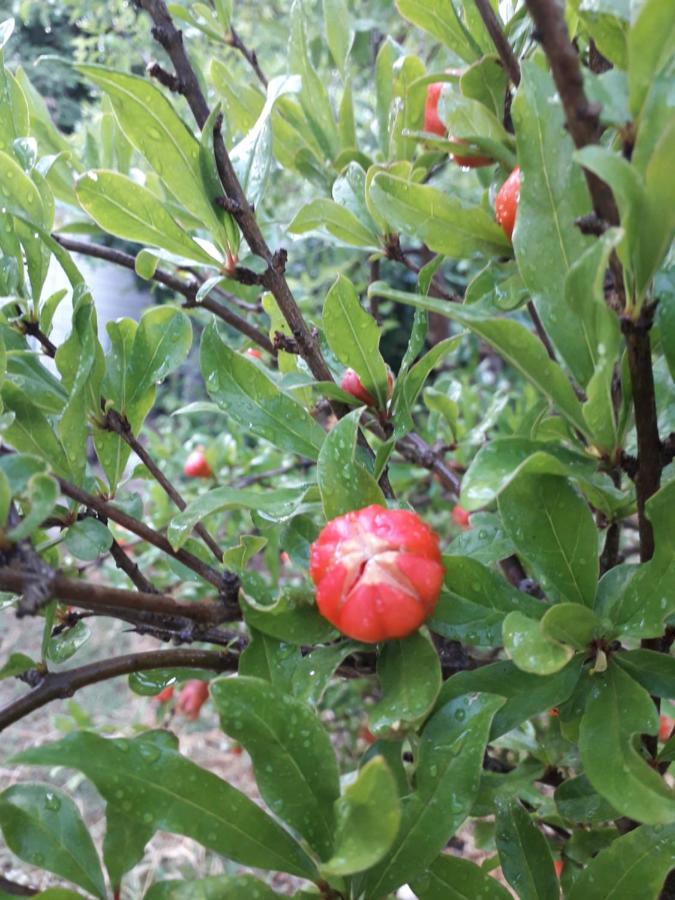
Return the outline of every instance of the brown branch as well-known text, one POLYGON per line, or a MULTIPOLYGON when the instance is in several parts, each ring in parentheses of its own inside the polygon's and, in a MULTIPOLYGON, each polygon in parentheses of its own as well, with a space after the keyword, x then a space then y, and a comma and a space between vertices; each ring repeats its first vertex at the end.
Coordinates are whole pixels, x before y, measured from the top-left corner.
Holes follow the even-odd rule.
POLYGON ((235 603, 238 597, 239 581, 236 575, 226 570, 221 573, 186 550, 181 549, 175 550, 163 535, 104 500, 57 476, 62 491, 65 495, 113 521, 135 534, 185 565, 205 580, 212 584, 222 592, 225 599, 229 602, 235 603))
POLYGON ((474 0, 476 6, 499 55, 505 70, 513 84, 517 87, 520 82, 520 69, 518 61, 515 55, 489 0, 474 0))
POLYGON ((20 719, 55 700, 68 698, 81 688, 134 672, 168 668, 200 668, 219 672, 236 671, 238 664, 238 654, 222 654, 210 651, 193 649, 171 649, 136 653, 95 662, 81 667, 57 673, 46 673, 41 682, 34 690, 10 704, 0 711, 0 732, 20 719))
MULTIPOLYGON (((157 268, 151 279, 185 297, 185 308, 203 308, 208 310, 232 327, 273 355, 275 351, 270 340, 264 333, 237 314, 209 296, 200 301, 196 299, 198 285, 191 281, 186 281, 164 270, 157 268)), ((135 257, 123 251, 90 242, 73 239, 56 233, 52 235, 59 244, 69 251, 110 262, 135 272, 135 257)), ((225 292, 219 292, 220 296, 226 297, 225 292)))
MULTIPOLYGON (((553 77, 565 114, 569 132, 577 149, 598 142, 601 135, 600 108, 589 101, 585 94, 579 57, 569 37, 562 7, 554 0, 526 0, 526 4, 537 29, 537 33, 550 64, 553 77)), ((584 169, 585 176, 597 216, 613 225, 618 224, 618 214, 613 195, 608 185, 592 173, 584 169)))
POLYGON ((15 897, 31 897, 39 894, 39 889, 21 885, 2 876, 0 876, 0 890, 10 896, 15 897))
POLYGON ((450 492, 453 496, 458 497, 460 492, 461 484, 460 478, 447 466, 439 455, 426 443, 422 437, 414 433, 410 433, 396 443, 396 448, 405 459, 437 474, 443 487, 450 492))
MULTIPOLYGON (((114 588, 99 584, 68 578, 55 572, 48 585, 49 599, 61 600, 75 607, 104 612, 109 610, 145 612, 204 623, 217 623, 226 618, 226 611, 221 603, 201 600, 197 603, 178 601, 169 595, 114 588)), ((23 592, 35 582, 36 574, 24 567, 18 568, 7 566, 0 569, 0 589, 19 594, 23 592)))
POLYGON ((266 90, 268 85, 268 81, 259 64, 256 53, 248 48, 241 40, 238 34, 232 26, 230 26, 230 33, 226 40, 228 44, 239 51, 251 67, 259 80, 266 90))
POLYGON ((556 362, 556 357, 554 349, 534 305, 533 301, 529 300, 527 304, 527 310, 533 324, 538 337, 544 346, 550 359, 556 362))
MULTIPOLYGON (((300 352, 316 378, 322 381, 332 381, 332 375, 321 354, 318 341, 306 323, 284 276, 285 261, 279 252, 273 253, 268 246, 260 230, 254 211, 248 202, 234 170, 220 131, 214 130, 214 149, 216 161, 226 197, 232 204, 233 214, 252 253, 264 261, 267 267, 262 279, 265 287, 272 293, 298 344, 300 352)), ((137 0, 137 4, 149 14, 153 22, 152 34, 165 50, 172 62, 184 95, 199 127, 203 127, 209 115, 209 108, 198 79, 185 50, 181 31, 176 28, 164 0, 137 0)), ((345 412, 341 404, 336 404, 336 411, 345 412)))
MULTIPOLYGON (((149 454, 146 449, 133 434, 127 420, 114 410, 109 410, 106 416, 106 425, 121 437, 139 458, 172 501, 182 512, 188 505, 182 496, 167 478, 149 454)), ((222 550, 201 521, 195 525, 194 530, 202 539, 209 548, 219 562, 222 561, 222 550)))
POLYGON ((113 540, 110 550, 110 553, 117 567, 126 574, 139 591, 146 593, 159 593, 152 583, 147 579, 138 566, 129 556, 117 540, 113 540))
POLYGON ((57 348, 49 338, 40 328, 37 322, 26 319, 21 319, 21 326, 25 334, 33 337, 38 340, 45 354, 51 358, 54 358, 57 348))

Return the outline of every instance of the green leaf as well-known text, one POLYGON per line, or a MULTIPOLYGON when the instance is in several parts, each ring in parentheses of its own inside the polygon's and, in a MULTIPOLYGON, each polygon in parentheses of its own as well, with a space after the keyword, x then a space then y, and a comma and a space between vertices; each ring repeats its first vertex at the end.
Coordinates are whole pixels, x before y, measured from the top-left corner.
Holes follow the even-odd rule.
POLYGON ((660 71, 672 64, 672 56, 675 49, 675 16, 671 7, 657 0, 646 0, 640 4, 632 4, 633 19, 628 38, 628 64, 630 91, 630 106, 633 117, 637 120, 649 91, 660 71))
POLYGON ((323 229, 344 244, 369 249, 378 249, 379 239, 377 233, 365 227, 351 211, 331 200, 322 198, 310 201, 301 208, 286 229, 292 234, 302 234, 323 229))
POLYGON ((216 326, 213 322, 205 330, 202 338, 200 359, 202 372, 208 393, 237 423, 281 449, 298 453, 311 459, 316 459, 325 436, 322 429, 300 404, 279 389, 267 374, 243 355, 230 349, 219 336, 216 326))
POLYGON ((412 881, 411 886, 419 900, 478 900, 509 900, 511 895, 496 879, 492 877, 482 868, 471 861, 448 854, 442 854, 433 863, 425 874, 412 881))
POLYGON ((71 658, 89 639, 91 635, 90 630, 85 622, 79 621, 73 627, 68 629, 55 637, 50 638, 47 646, 46 655, 48 659, 58 664, 60 664, 71 658))
POLYGON ((555 802, 561 816, 573 822, 592 823, 606 822, 616 819, 619 815, 615 809, 596 792, 585 774, 565 780, 555 791, 555 802))
POLYGON ((375 63, 375 84, 377 127, 379 145, 384 157, 388 157, 389 149, 389 125, 390 109, 393 96, 393 87, 394 77, 393 70, 394 64, 399 54, 398 46, 388 34, 382 42, 378 51, 375 63))
POLYGON ((425 871, 469 813, 478 790, 484 753, 493 716, 503 703, 502 698, 484 694, 459 698, 443 706, 427 723, 422 733, 419 749, 415 792, 403 798, 401 827, 393 848, 381 863, 369 872, 366 878, 366 898, 379 898, 425 871))
POLYGON ((507 880, 517 893, 519 900, 559 900, 560 890, 547 840, 532 820, 530 816, 516 799, 497 798, 496 841, 502 869, 507 880))
POLYGON ((344 659, 351 654, 368 648, 363 645, 349 640, 314 649, 299 661, 292 675, 292 693, 296 698, 314 706, 319 703, 335 671, 344 659))
POLYGON ((71 473, 69 464, 61 444, 43 413, 37 408, 21 390, 6 380, 0 390, 5 409, 14 413, 14 420, 2 430, 4 439, 17 450, 23 453, 31 454, 45 460, 55 472, 63 477, 70 477, 71 473))
POLYGON ((387 373, 385 364, 379 350, 380 329, 374 319, 362 308, 353 285, 348 279, 340 275, 329 291, 324 302, 323 313, 323 324, 326 337, 331 350, 338 360, 356 371, 363 385, 377 400, 379 407, 383 409, 387 401, 387 373))
POLYGON ((52 512, 59 495, 59 486, 53 478, 43 473, 37 473, 30 477, 27 486, 27 491, 30 503, 30 509, 23 517, 20 523, 9 531, 8 536, 15 541, 23 540, 28 537, 39 528, 46 517, 52 512))
POLYGON ((589 645, 594 638, 602 636, 603 632, 603 624, 591 609, 576 603, 559 603, 547 610, 541 621, 541 629, 544 634, 552 639, 579 649, 583 649, 589 645))
POLYGON ((639 566, 629 583, 613 598, 607 613, 612 622, 616 624, 620 633, 642 637, 657 637, 662 634, 664 620, 675 613, 675 530, 672 526, 672 512, 675 501, 675 481, 671 480, 647 501, 646 513, 653 526, 655 541, 655 551, 651 560, 639 566))
MULTIPOLYGON (((416 363, 408 368, 401 368, 395 385, 392 406, 395 425, 394 433, 395 437, 399 437, 414 428, 412 413, 419 394, 431 372, 440 363, 443 358, 457 349, 465 339, 466 333, 462 333, 440 341, 416 363)), ((411 347, 413 351, 419 342, 419 333, 414 343, 411 335, 411 347)), ((422 343, 425 338, 422 334, 422 343)))
POLYGON ((535 675, 521 671, 509 660, 483 666, 476 670, 461 672, 448 679, 444 684, 439 696, 437 708, 455 698, 471 692, 486 692, 506 697, 506 703, 496 714, 490 734, 491 740, 495 740, 531 717, 560 705, 569 698, 578 683, 584 654, 578 654, 564 669, 550 676, 535 675))
POLYGON ((299 507, 302 503, 307 490, 306 486, 263 491, 252 489, 242 489, 223 486, 206 492, 200 495, 187 505, 183 511, 174 516, 169 525, 167 535, 174 548, 178 549, 184 544, 197 524, 208 516, 231 509, 246 509, 255 511, 272 521, 282 522, 297 514, 299 507))
POLYGON ((579 747, 586 775, 596 790, 622 814, 646 824, 665 824, 675 821, 675 794, 656 771, 650 767, 638 751, 636 734, 657 734, 659 724, 657 710, 647 692, 634 681, 625 671, 611 661, 607 671, 593 677, 596 681, 591 691, 580 726, 579 747))
POLYGON ((290 693, 293 679, 298 666, 303 659, 297 646, 283 642, 260 631, 248 624, 249 642, 240 658, 238 672, 239 676, 249 676, 267 681, 279 689, 290 693))
POLYGON ((35 668, 36 664, 31 658, 21 653, 12 653, 4 664, 0 669, 0 680, 20 675, 29 670, 35 668))
POLYGON ((329 877, 348 875, 368 869, 379 862, 392 846, 399 829, 401 814, 397 784, 382 756, 375 756, 360 769, 355 780, 349 784, 335 805, 336 819, 335 847, 331 859, 321 866, 321 872, 329 877))
POLYGON ((305 645, 329 641, 336 636, 335 629, 320 614, 315 604, 313 592, 307 584, 299 587, 288 586, 283 589, 275 603, 268 605, 253 602, 252 596, 260 593, 259 580, 252 578, 250 573, 243 573, 242 580, 245 595, 242 599, 241 603, 245 621, 265 634, 287 643, 305 645))
POLYGON ((0 793, 0 825, 9 848, 21 859, 31 864, 48 870, 80 886, 99 897, 105 898, 106 891, 96 850, 77 807, 67 794, 52 786, 39 784, 17 784, 0 793))
POLYGON ((503 578, 476 560, 461 556, 445 556, 443 560, 445 571, 444 588, 432 616, 427 623, 431 629, 449 639, 480 646, 497 646, 501 645, 502 623, 508 613, 518 610, 533 618, 540 618, 546 607, 538 600, 511 587, 503 578))
POLYGON ((187 210, 208 226, 218 227, 218 220, 210 198, 205 193, 199 167, 199 143, 176 113, 171 103, 159 89, 147 79, 96 65, 77 65, 77 70, 103 90, 109 97, 121 129, 129 141, 145 158, 162 180, 168 189, 187 210))
POLYGON ((172 880, 156 882, 144 896, 144 900, 224 900, 273 900, 279 896, 276 892, 262 882, 249 875, 218 875, 192 881, 172 880))
POLYGON ((465 96, 481 102, 486 108, 490 110, 497 116, 502 116, 505 93, 508 83, 508 77, 497 55, 487 55, 464 70, 460 79, 460 89, 465 96))
POLYGON ((618 427, 614 407, 613 386, 614 368, 621 341, 619 323, 616 315, 604 301, 604 279, 611 253, 618 243, 621 234, 618 229, 610 229, 573 264, 568 273, 565 286, 565 298, 583 334, 584 341, 594 370, 586 385, 587 401, 584 405, 583 412, 596 445, 612 453, 619 442, 618 427))
POLYGON ((354 39, 354 31, 351 26, 350 14, 345 0, 323 0, 324 29, 327 43, 334 61, 340 72, 344 73, 348 58, 354 39))
POLYGON ((577 877, 568 895, 570 900, 632 900, 637 897, 647 900, 657 900, 675 859, 675 826, 658 826, 637 828, 616 838, 609 847, 600 852, 577 877))
POLYGON ((438 107, 439 118, 443 121, 453 139, 471 140, 473 138, 486 138, 493 141, 502 142, 508 141, 508 134, 501 123, 500 119, 481 102, 456 92, 445 90, 440 95, 438 107))
POLYGON ((582 454, 552 442, 532 440, 520 437, 504 437, 493 439, 480 448, 462 479, 461 504, 469 511, 491 504, 520 474, 537 475, 544 474, 574 477, 582 479, 593 474, 597 468, 597 462, 582 454))
POLYGON ((549 358, 542 344, 527 328, 515 321, 487 316, 479 309, 439 300, 435 298, 393 290, 385 282, 376 282, 369 287, 370 295, 420 308, 449 318, 468 328, 496 350, 499 355, 519 372, 556 406, 562 415, 584 434, 589 431, 580 404, 562 369, 549 358))
POLYGON ((573 220, 590 211, 590 201, 582 172, 573 159, 573 144, 563 127, 564 117, 551 76, 532 60, 521 64, 522 80, 512 107, 522 177, 517 219, 513 242, 519 269, 552 342, 575 377, 584 384, 590 379, 593 369, 588 347, 579 340, 579 319, 566 313, 565 281, 572 265, 594 239, 582 235, 573 220))
POLYGON ((653 695, 667 699, 675 697, 675 657, 663 653, 645 649, 634 649, 613 654, 613 660, 619 665, 636 681, 653 695))
POLYGON ((169 305, 147 309, 142 315, 133 340, 126 378, 127 389, 125 406, 122 411, 129 411, 129 417, 133 421, 134 407, 142 403, 146 394, 151 387, 160 382, 187 357, 192 343, 192 327, 189 319, 184 312, 169 305))
POLYGON ((404 639, 387 641, 383 646, 377 661, 377 672, 382 691, 382 698, 369 710, 369 726, 374 735, 387 735, 391 732, 402 733, 415 727, 432 709, 440 690, 442 678, 440 663, 436 649, 428 637, 423 632, 418 632, 404 639))
POLYGON ((519 612, 511 612, 503 621, 503 637, 504 647, 508 655, 521 670, 538 675, 550 675, 564 668, 572 657, 574 652, 572 647, 566 646, 551 638, 546 634, 538 621, 531 619, 519 612))
POLYGON ((489 213, 480 207, 466 207, 455 197, 433 187, 418 184, 381 172, 372 179, 369 188, 369 195, 381 216, 404 233, 423 242, 432 250, 450 257, 461 259, 478 253, 488 256, 503 255, 509 251, 510 245, 502 230, 489 213))
POLYGON ((177 256, 213 266, 218 263, 210 254, 203 250, 171 216, 164 205, 154 193, 126 176, 113 172, 101 170, 91 170, 78 178, 76 190, 78 200, 83 209, 107 232, 130 241, 161 248, 177 256))
POLYGON ((349 511, 373 504, 385 506, 386 502, 380 487, 370 473, 356 461, 357 439, 361 408, 342 418, 326 437, 318 457, 317 477, 326 519, 330 520, 349 511))
POLYGON ((482 55, 480 48, 470 34, 461 19, 453 0, 397 0, 396 5, 401 15, 418 27, 426 31, 444 44, 465 61, 472 62, 482 55))
POLYGON ((41 195, 35 184, 14 159, 5 152, 0 151, 0 204, 14 215, 22 215, 31 223, 49 227, 47 216, 41 195))
POLYGON ((597 531, 588 506, 566 479, 550 475, 526 475, 518 478, 499 497, 499 509, 506 532, 512 538, 518 553, 540 583, 543 590, 556 600, 574 602, 592 606, 596 591, 599 568, 597 550, 597 531))
POLYGON ((135 821, 125 814, 122 809, 109 804, 106 810, 106 830, 103 843, 103 857, 113 888, 118 888, 124 875, 135 867, 143 858, 146 845, 151 839, 154 833, 153 824, 146 824, 141 821, 135 821))
POLYGON ((123 739, 105 739, 93 733, 78 731, 59 741, 26 751, 14 758, 15 762, 76 768, 92 781, 108 804, 118 808, 134 822, 152 825, 153 829, 184 835, 223 856, 246 865, 283 871, 309 878, 314 877, 314 866, 294 839, 247 797, 216 776, 192 763, 171 747, 142 736, 131 741, 123 739))
POLYGON ((65 544, 69 551, 78 559, 91 562, 95 560, 109 549, 112 543, 113 537, 108 528, 101 522, 96 519, 89 517, 71 525, 66 534, 65 544))
POLYGON ((332 805, 339 795, 339 787, 337 763, 328 735, 319 720, 309 708, 263 680, 249 677, 217 679, 211 686, 211 695, 219 713, 223 730, 243 745, 252 758, 257 785, 263 798, 273 812, 299 832, 322 858, 329 857, 333 845, 335 821, 332 805))

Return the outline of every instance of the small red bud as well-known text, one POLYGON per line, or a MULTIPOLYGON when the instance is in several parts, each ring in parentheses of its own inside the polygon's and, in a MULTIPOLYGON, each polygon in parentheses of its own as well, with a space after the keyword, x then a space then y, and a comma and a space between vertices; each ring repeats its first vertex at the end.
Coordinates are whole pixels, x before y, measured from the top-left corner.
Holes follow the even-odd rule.
POLYGON ((204 454, 203 450, 198 448, 191 452, 185 463, 183 471, 187 477, 198 478, 210 478, 213 474, 212 470, 204 454))
POLYGON ((659 740, 664 743, 669 740, 673 731, 673 727, 675 724, 675 719, 665 715, 661 715, 659 721, 659 740))
POLYGON ((193 720, 197 719, 201 708, 209 696, 208 682, 200 680, 190 680, 185 683, 180 691, 177 702, 177 710, 183 714, 186 718, 193 720))
POLYGON ((168 685, 159 693, 153 697, 153 701, 160 703, 166 703, 173 699, 174 693, 174 685, 168 685))
POLYGON ((452 519, 454 523, 463 529, 466 530, 470 529, 470 513, 459 504, 454 506, 452 513, 452 519))
POLYGON ((495 200, 495 211, 496 219, 507 236, 511 241, 515 225, 520 196, 521 176, 521 169, 517 166, 503 184, 498 193, 495 200))
POLYGON ((248 348, 244 351, 246 355, 251 358, 261 360, 262 358, 262 353, 258 350, 254 348, 248 348))

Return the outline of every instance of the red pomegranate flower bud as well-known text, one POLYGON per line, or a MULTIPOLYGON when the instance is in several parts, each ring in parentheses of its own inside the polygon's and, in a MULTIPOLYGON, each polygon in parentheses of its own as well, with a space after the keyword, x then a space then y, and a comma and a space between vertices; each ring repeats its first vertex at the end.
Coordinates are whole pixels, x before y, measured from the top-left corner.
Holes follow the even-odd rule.
POLYGON ((446 128, 444 124, 440 119, 438 115, 438 104, 441 90, 443 86, 443 82, 433 83, 428 85, 424 114, 424 120, 423 131, 441 136, 445 136, 446 128))
POLYGON ((460 527, 466 530, 470 529, 470 513, 459 504, 454 506, 451 514, 453 522, 460 527))
POLYGON ((174 694, 174 685, 168 685, 158 694, 153 697, 153 700, 158 703, 164 703, 168 702, 173 698, 174 694))
MULTIPOLYGON (((476 168, 491 165, 494 161, 489 157, 478 155, 458 155, 451 152, 450 158, 459 165, 466 168, 476 168)), ((466 144, 466 140, 449 135, 448 140, 458 144, 466 144)))
POLYGON ((675 718, 670 717, 665 715, 661 715, 659 721, 659 740, 664 743, 669 740, 673 731, 673 727, 675 724, 675 718))
POLYGON ((508 238, 512 239, 520 197, 521 175, 520 167, 516 167, 509 176, 500 189, 495 200, 495 213, 497 221, 501 226, 508 238))
POLYGON ((185 683, 180 691, 177 702, 177 710, 183 714, 186 718, 193 720, 197 719, 201 708, 209 696, 208 682, 200 680, 190 680, 185 683))
POLYGON ((404 510, 389 510, 376 504, 338 517, 329 522, 311 547, 310 574, 317 588, 316 594, 318 607, 322 615, 340 631, 353 639, 370 643, 407 636, 415 631, 433 611, 440 592, 444 573, 437 535, 414 513, 404 510))
POLYGON ((258 350, 254 348, 246 348, 245 353, 249 358, 261 360, 262 358, 262 353, 258 350))
POLYGON ((564 862, 557 858, 554 862, 554 866, 557 877, 560 878, 564 867, 564 862))
POLYGON ((190 453, 184 465, 184 474, 188 477, 196 478, 194 477, 208 478, 214 475, 202 449, 198 448, 190 453))
MULTIPOLYGON (((345 372, 340 383, 341 389, 350 394, 363 403, 372 407, 377 407, 377 401, 363 385, 357 373, 349 367, 345 372)), ((391 370, 387 365, 387 399, 392 398, 394 378, 391 370)))

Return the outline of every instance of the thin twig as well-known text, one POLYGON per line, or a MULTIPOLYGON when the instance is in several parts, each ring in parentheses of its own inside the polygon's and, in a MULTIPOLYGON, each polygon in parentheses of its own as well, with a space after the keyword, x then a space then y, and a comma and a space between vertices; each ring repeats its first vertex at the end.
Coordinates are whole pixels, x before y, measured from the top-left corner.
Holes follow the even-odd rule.
POLYGON ((118 541, 114 539, 110 549, 110 553, 117 567, 126 574, 139 591, 146 593, 159 593, 152 583, 147 579, 138 566, 128 555, 118 541))
POLYGON ((108 502, 57 476, 62 491, 65 495, 115 522, 182 563, 205 580, 217 587, 228 601, 236 602, 240 582, 235 574, 226 570, 221 573, 189 552, 182 549, 175 550, 164 536, 144 523, 134 518, 108 502))
POLYGON ((515 55, 489 0, 474 0, 476 6, 499 55, 503 65, 513 84, 517 87, 520 82, 520 69, 518 61, 515 55))
MULTIPOLYGON (((186 281, 164 270, 158 268, 152 275, 152 280, 182 295, 186 299, 186 308, 205 308, 274 356, 275 351, 270 340, 264 333, 237 314, 220 303, 209 295, 201 301, 196 300, 198 285, 191 281, 186 281)), ((135 257, 123 251, 90 242, 73 239, 56 233, 52 236, 67 250, 94 258, 105 260, 135 272, 135 257)), ((227 297, 225 293, 221 291, 218 296, 227 297)))
MULTIPOLYGON (((172 501, 182 512, 188 505, 182 496, 164 474, 149 454, 146 449, 133 434, 128 422, 118 413, 114 410, 109 410, 106 416, 106 423, 108 427, 122 438, 139 458, 172 501)), ((199 522, 194 526, 194 530, 204 541, 219 562, 222 561, 222 550, 203 524, 199 522)))
POLYGON ((232 26, 230 26, 230 33, 227 39, 228 44, 239 51, 246 60, 253 70, 264 88, 267 89, 268 81, 259 64, 256 53, 248 48, 241 40, 238 34, 232 26))
POLYGON ((134 672, 168 668, 198 668, 217 672, 236 671, 239 657, 237 653, 221 654, 216 652, 196 649, 173 649, 142 652, 99 661, 77 668, 57 673, 46 673, 41 682, 34 690, 5 707, 0 713, 0 732, 18 720, 56 700, 70 697, 81 688, 134 672))
POLYGON ((556 357, 554 349, 541 321, 533 302, 530 300, 527 304, 528 313, 533 323, 537 335, 544 346, 550 359, 556 362, 556 357))
MULTIPOLYGON (((225 606, 216 602, 201 600, 197 603, 179 601, 166 594, 150 593, 109 587, 101 584, 68 578, 56 572, 49 583, 49 596, 54 599, 59 599, 75 607, 98 611, 117 610, 129 610, 135 613, 142 611, 197 622, 214 624, 222 621, 226 616, 225 606)), ((0 568, 0 589, 18 594, 24 592, 35 580, 35 574, 23 568, 6 567, 0 568)))

